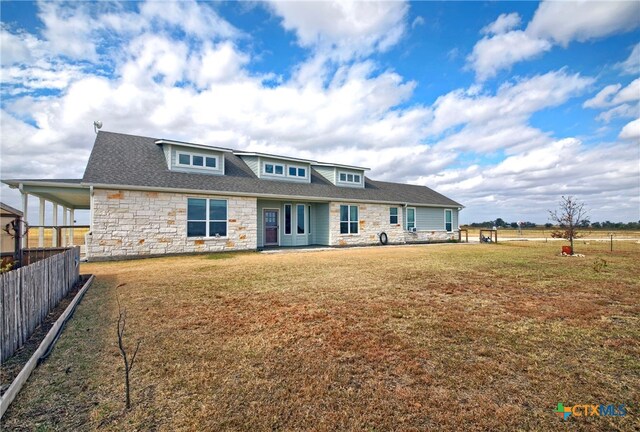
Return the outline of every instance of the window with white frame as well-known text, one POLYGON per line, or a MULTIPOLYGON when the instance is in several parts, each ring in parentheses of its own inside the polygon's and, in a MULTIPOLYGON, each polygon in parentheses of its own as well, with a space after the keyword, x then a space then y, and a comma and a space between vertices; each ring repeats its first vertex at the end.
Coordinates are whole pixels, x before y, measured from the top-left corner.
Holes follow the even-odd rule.
POLYGON ((283 164, 271 163, 264 163, 264 167, 263 172, 264 174, 280 176, 284 176, 285 174, 285 167, 283 164))
POLYGON ((453 227, 452 210, 448 209, 445 209, 445 229, 447 232, 451 232, 453 227))
POLYGON ((358 206, 350 205, 340 205, 340 234, 358 234, 359 227, 358 210, 358 206))
POLYGON ((416 215, 416 209, 414 208, 407 208, 407 230, 411 231, 416 228, 416 219, 415 221, 416 215))
POLYGON ((187 237, 227 237, 227 200, 219 199, 188 198, 187 209, 187 237))
POLYGON ((305 232, 305 205, 301 204, 297 204, 297 218, 296 216, 297 224, 297 234, 304 234, 305 232))
POLYGON ((289 177, 293 177, 306 178, 306 172, 307 172, 306 168, 290 165, 288 165, 288 175, 289 177))
POLYGON ((208 155, 182 152, 177 152, 177 165, 180 166, 208 169, 218 169, 219 163, 217 156, 208 155))
POLYGON ((345 183, 361 184, 361 176, 362 175, 358 174, 343 172, 339 172, 339 181, 345 183))
POLYGON ((390 207, 390 224, 398 224, 398 208, 396 207, 390 207))
POLYGON ((285 221, 284 233, 285 235, 289 235, 291 234, 292 226, 292 205, 290 204, 285 204, 284 207, 284 223, 285 221))

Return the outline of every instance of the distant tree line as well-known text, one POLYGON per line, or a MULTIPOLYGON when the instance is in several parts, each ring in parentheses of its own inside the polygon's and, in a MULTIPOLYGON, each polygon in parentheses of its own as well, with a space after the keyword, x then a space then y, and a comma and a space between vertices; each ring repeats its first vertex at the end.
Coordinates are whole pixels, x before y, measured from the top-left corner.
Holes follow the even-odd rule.
MULTIPOLYGON (((579 228, 586 229, 590 228, 593 229, 640 230, 640 221, 627 223, 606 221, 602 222, 592 222, 587 219, 583 219, 578 225, 579 228)), ((495 221, 475 222, 467 225, 468 227, 479 228, 493 228, 494 226, 498 228, 509 228, 518 229, 518 222, 507 222, 501 218, 497 218, 495 221)), ((555 226, 551 223, 547 223, 542 225, 527 221, 521 223, 522 228, 530 228, 543 227, 549 229, 556 227, 563 228, 565 227, 563 225, 555 226)))

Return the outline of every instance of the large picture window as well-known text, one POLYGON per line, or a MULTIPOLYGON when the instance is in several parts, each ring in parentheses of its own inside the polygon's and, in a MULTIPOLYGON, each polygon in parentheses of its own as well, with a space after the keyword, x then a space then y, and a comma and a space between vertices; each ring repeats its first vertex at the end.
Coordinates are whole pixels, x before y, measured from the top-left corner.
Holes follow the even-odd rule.
POLYGON ((342 205, 340 207, 340 234, 357 234, 358 232, 359 221, 358 216, 358 206, 342 205))
POLYGON ((227 200, 213 199, 188 198, 187 219, 187 237, 227 237, 227 200))

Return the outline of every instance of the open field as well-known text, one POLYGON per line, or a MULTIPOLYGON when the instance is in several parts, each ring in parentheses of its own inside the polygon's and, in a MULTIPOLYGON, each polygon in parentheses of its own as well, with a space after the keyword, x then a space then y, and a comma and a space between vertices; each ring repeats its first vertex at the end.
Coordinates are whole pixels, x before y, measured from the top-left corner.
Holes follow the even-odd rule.
MULTIPOLYGON (((524 228, 520 231, 515 229, 498 228, 498 241, 502 238, 551 238, 551 233, 559 229, 539 227, 535 228, 524 228)), ((580 229, 579 233, 581 237, 591 239, 604 239, 609 240, 611 232, 614 236, 614 241, 621 238, 632 239, 636 239, 640 240, 640 231, 632 230, 617 230, 595 229, 580 229)), ((479 232, 480 228, 468 228, 470 241, 479 239, 479 232)))
POLYGON ((558 257, 560 244, 522 242, 493 245, 446 244, 425 246, 387 247, 276 254, 244 253, 84 264, 81 271, 98 275, 49 359, 38 368, 3 420, 2 430, 406 430, 579 430, 632 430, 640 427, 637 403, 640 398, 640 244, 627 242, 610 254, 606 245, 593 243, 579 247, 585 258, 558 257), (128 314, 126 342, 130 348, 139 337, 143 340, 132 375, 132 410, 123 412, 122 362, 117 349, 116 329, 117 313, 116 294, 128 314), (559 404, 627 404, 626 417, 571 417, 567 426, 552 411, 559 404))
MULTIPOLYGON (((89 229, 85 227, 86 228, 74 228, 73 233, 73 239, 75 245, 84 245, 85 241, 85 236, 89 229)), ((39 247, 39 228, 30 228, 28 236, 28 248, 35 248, 39 247)), ((53 240, 54 230, 51 228, 43 228, 44 234, 44 247, 53 247, 53 240)), ((65 228, 66 229, 62 229, 62 235, 68 235, 69 230, 65 228)))

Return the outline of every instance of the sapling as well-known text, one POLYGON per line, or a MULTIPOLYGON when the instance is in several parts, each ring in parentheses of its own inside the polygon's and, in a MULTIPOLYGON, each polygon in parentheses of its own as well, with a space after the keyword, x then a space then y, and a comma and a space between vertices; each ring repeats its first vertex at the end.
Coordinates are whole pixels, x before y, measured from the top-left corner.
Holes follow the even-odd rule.
POLYGON ((130 409, 131 404, 130 399, 130 373, 134 365, 141 342, 141 340, 138 340, 133 354, 129 356, 124 346, 123 339, 125 333, 126 321, 127 317, 126 313, 126 309, 122 309, 117 294, 117 289, 127 284, 121 284, 116 287, 116 298, 118 306, 119 314, 117 325, 118 346, 124 363, 125 381, 125 401, 126 409, 130 409))

